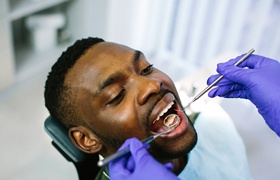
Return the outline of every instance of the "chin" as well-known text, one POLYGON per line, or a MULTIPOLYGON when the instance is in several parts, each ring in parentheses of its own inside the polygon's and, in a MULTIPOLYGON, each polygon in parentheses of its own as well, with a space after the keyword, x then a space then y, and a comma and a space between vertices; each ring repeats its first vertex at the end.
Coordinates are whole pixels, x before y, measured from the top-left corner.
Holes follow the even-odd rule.
POLYGON ((186 132, 185 136, 176 141, 172 143, 165 143, 165 145, 162 145, 158 143, 152 143, 150 148, 149 151, 155 159, 159 160, 160 161, 164 161, 179 158, 183 156, 185 156, 190 153, 197 143, 197 134, 194 128, 190 128, 192 129, 187 131, 186 132))

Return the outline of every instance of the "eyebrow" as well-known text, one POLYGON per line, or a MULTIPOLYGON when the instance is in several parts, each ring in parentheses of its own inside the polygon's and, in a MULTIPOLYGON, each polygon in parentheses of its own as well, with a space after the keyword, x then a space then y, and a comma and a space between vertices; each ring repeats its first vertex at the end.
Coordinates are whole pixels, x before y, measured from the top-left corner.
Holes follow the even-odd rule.
POLYGON ((144 54, 140 51, 138 50, 136 50, 133 56, 133 60, 132 58, 133 64, 136 64, 140 58, 141 54, 142 55, 144 54))
MULTIPOLYGON (((97 96, 108 86, 115 83, 120 79, 124 78, 124 76, 125 76, 123 72, 119 71, 116 72, 112 74, 103 81, 100 84, 97 91, 96 90, 95 96, 97 96)), ((140 56, 144 53, 140 52, 142 51, 136 50, 133 55, 132 60, 133 64, 136 64, 140 58, 140 56)))

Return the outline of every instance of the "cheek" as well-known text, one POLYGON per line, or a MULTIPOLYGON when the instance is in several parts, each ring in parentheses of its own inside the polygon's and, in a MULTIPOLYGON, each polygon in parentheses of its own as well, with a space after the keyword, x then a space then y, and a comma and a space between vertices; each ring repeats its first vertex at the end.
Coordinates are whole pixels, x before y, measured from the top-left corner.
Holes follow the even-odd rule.
POLYGON ((141 132, 139 126, 139 118, 137 117, 137 113, 132 110, 127 109, 125 110, 116 109, 112 110, 109 110, 101 112, 99 112, 98 119, 99 123, 96 126, 98 132, 101 128, 105 130, 99 133, 105 133, 109 136, 115 136, 126 139, 126 138, 131 137, 137 135, 141 132))

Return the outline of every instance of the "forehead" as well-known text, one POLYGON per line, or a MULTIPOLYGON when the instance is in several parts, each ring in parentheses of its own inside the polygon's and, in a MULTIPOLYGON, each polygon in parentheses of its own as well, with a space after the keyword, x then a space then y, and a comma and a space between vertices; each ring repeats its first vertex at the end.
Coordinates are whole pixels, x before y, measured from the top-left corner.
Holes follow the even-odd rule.
POLYGON ((107 42, 103 42, 95 45, 91 47, 80 57, 72 68, 68 72, 65 79, 65 84, 72 87, 77 86, 87 88, 91 88, 92 90, 92 85, 100 81, 110 74, 125 68, 126 65, 133 63, 132 61, 135 50, 125 46, 119 44, 107 42))

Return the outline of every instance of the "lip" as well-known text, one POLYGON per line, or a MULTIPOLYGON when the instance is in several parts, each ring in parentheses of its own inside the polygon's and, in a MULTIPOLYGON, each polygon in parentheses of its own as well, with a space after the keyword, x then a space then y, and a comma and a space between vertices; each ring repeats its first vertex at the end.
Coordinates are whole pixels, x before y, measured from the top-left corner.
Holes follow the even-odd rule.
POLYGON ((171 93, 167 93, 157 104, 153 110, 151 114, 149 123, 152 124, 155 119, 168 107, 170 107, 170 104, 173 103, 176 111, 176 114, 180 117, 180 121, 178 125, 172 130, 160 136, 162 138, 175 138, 179 136, 185 131, 188 126, 188 124, 189 122, 187 117, 184 113, 182 109, 175 99, 174 95, 171 93))

